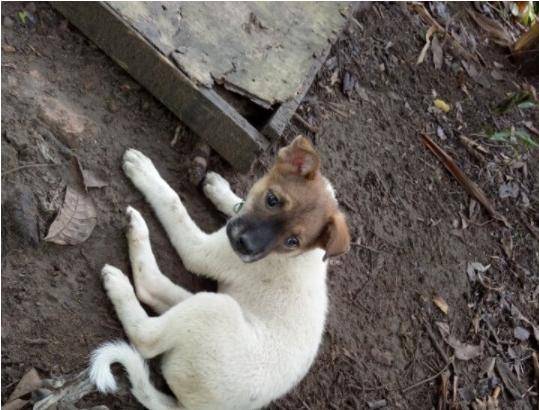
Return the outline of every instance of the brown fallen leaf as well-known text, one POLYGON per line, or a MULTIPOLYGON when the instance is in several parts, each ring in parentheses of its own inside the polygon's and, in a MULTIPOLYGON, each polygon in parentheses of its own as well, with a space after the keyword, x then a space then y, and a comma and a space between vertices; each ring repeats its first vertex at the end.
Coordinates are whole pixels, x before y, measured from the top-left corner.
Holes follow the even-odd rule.
POLYGON ((71 187, 67 186, 64 202, 56 218, 51 225, 47 235, 43 240, 62 245, 76 245, 81 243, 88 239, 96 224, 97 220, 95 206, 91 197, 87 194, 71 187))
POLYGON ((467 361, 475 358, 481 355, 483 351, 482 345, 472 345, 463 343, 458 340, 453 336, 449 336, 446 341, 450 346, 454 348, 456 358, 463 361, 467 361))
POLYGON ((496 369, 498 373, 506 388, 513 397, 514 399, 519 400, 523 398, 526 388, 522 385, 518 379, 510 370, 506 364, 501 361, 498 357, 496 360, 496 369))
MULTIPOLYGON (((25 373, 9 397, 7 403, 11 402, 41 387, 42 385, 42 381, 40 377, 35 368, 31 368, 28 372, 25 373)), ((5 406, 2 407, 5 408, 5 406)))
POLYGON ((446 316, 448 313, 449 307, 447 303, 441 296, 437 295, 433 297, 433 302, 446 316))
POLYGON ((437 20, 432 17, 426 8, 424 4, 417 2, 411 2, 409 6, 412 10, 416 11, 426 23, 435 27, 436 31, 448 35, 453 49, 458 55, 470 60, 474 61, 479 62, 479 61, 476 55, 471 53, 465 49, 452 32, 447 32, 441 24, 437 20))
POLYGON ((511 227, 506 218, 497 212, 483 191, 459 168, 451 157, 429 137, 425 134, 421 134, 422 142, 443 164, 450 173, 454 176, 470 195, 472 195, 478 202, 482 204, 492 217, 500 221, 509 228, 511 227))
POLYGON ((108 186, 108 183, 106 182, 99 176, 93 171, 85 169, 82 169, 83 182, 86 190, 89 188, 100 188, 108 186))
POLYGON ((1 48, 4 53, 12 53, 16 52, 16 48, 10 45, 4 44, 6 45, 2 45, 1 48))
POLYGON ((511 47, 514 41, 504 28, 500 23, 494 20, 475 12, 471 9, 467 9, 468 13, 472 18, 477 25, 486 32, 487 32, 494 42, 504 47, 511 47))
POLYGON ((422 50, 421 51, 416 63, 417 65, 422 64, 430 47, 431 43, 431 38, 435 31, 436 31, 436 28, 433 24, 428 30, 425 37, 426 42, 422 50))
POLYGON ((443 65, 443 50, 441 46, 439 41, 438 36, 434 35, 431 42, 431 47, 433 59, 433 61, 435 69, 441 69, 443 65))

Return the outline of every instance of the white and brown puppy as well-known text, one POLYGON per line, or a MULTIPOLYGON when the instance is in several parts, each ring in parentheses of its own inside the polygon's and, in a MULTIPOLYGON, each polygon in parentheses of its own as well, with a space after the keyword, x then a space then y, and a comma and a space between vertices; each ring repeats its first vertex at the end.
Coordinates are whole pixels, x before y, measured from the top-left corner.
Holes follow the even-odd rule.
POLYGON ((308 140, 300 136, 280 151, 275 166, 253 186, 241 210, 234 212, 243 201, 231 191, 228 183, 214 172, 207 175, 204 191, 217 208, 231 218, 225 227, 212 234, 204 233, 191 219, 179 197, 165 182, 149 159, 136 150, 129 150, 124 154, 123 170, 151 205, 188 270, 219 281, 219 292, 193 294, 172 282, 160 272, 150 246, 148 229, 141 215, 133 207, 127 210, 130 220, 128 240, 135 289, 120 270, 108 265, 102 269, 103 284, 132 345, 122 342, 107 343, 94 352, 91 364, 91 376, 100 392, 113 392, 117 387, 109 366, 116 361, 125 367, 132 385, 132 392, 143 405, 150 409, 257 409, 286 393, 305 376, 317 353, 324 327, 327 307, 326 278, 327 258, 344 253, 349 249, 350 239, 344 215, 339 211, 332 187, 319 171, 320 159, 308 140), (145 360, 162 354, 162 372, 175 397, 166 396, 151 384, 145 360), (149 317, 138 300, 152 307, 160 316, 149 317))

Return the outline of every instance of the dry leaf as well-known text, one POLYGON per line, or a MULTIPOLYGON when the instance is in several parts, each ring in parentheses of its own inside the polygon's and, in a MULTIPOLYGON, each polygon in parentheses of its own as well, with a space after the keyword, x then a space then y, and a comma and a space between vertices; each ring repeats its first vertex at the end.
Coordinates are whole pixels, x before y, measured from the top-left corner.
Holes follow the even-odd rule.
POLYGON ((431 44, 432 53, 433 57, 433 61, 435 69, 441 69, 443 65, 443 51, 437 36, 433 36, 431 44))
POLYGON ((83 182, 86 190, 89 188, 100 188, 108 186, 108 183, 104 181, 101 177, 97 176, 96 173, 90 170, 82 169, 83 182))
POLYGON ((469 262, 467 265, 467 274, 470 281, 470 282, 474 283, 477 279, 477 272, 482 273, 486 272, 490 267, 490 265, 482 265, 481 263, 475 262, 469 262))
POLYGON ((28 402, 27 400, 17 399, 14 400, 9 402, 8 402, 2 406, 2 410, 18 410, 23 408, 28 402))
POLYGON ((495 69, 491 71, 491 77, 497 81, 502 81, 503 79, 503 74, 499 71, 495 69))
POLYGON ((336 84, 339 78, 339 71, 337 68, 333 73, 330 79, 330 85, 333 86, 336 84))
POLYGON ((514 42, 503 26, 498 21, 494 20, 468 9, 468 12, 477 25, 487 32, 494 42, 504 47, 511 47, 514 42))
POLYGON ((454 336, 450 336, 446 341, 450 346, 454 348, 455 353, 455 357, 460 360, 467 361, 475 358, 481 355, 483 350, 482 345, 472 345, 463 343, 457 340, 454 336))
POLYGON ((81 243, 88 239, 94 228, 97 222, 96 211, 94 204, 90 196, 69 186, 67 186, 64 202, 56 218, 51 225, 48 233, 44 240, 62 245, 76 245, 81 243))
POLYGON ((522 399, 526 390, 524 386, 520 382, 516 376, 514 375, 506 364, 502 362, 500 358, 496 358, 496 369, 505 387, 515 399, 519 400, 522 399))
POLYGON ((539 326, 538 326, 523 315, 517 307, 513 304, 512 306, 511 304, 511 315, 512 315, 514 319, 521 320, 523 321, 532 327, 535 339, 539 342, 539 326))
POLYGON ((421 51, 416 63, 417 65, 422 64, 426 56, 427 52, 430 47, 431 43, 431 38, 434 33, 437 29, 433 24, 428 30, 425 37, 426 41, 425 45, 421 51))
POLYGON ((438 329, 444 340, 450 335, 450 331, 448 323, 444 322, 437 321, 435 323, 438 329))
POLYGON ((530 333, 529 331, 524 328, 520 326, 518 326, 514 328, 513 334, 515 338, 521 341, 525 341, 529 339, 530 333))
POLYGON ((421 135, 423 144, 436 155, 436 156, 451 173, 463 186, 469 194, 473 196, 476 200, 484 206, 492 217, 502 222, 507 227, 511 227, 507 220, 497 212, 482 190, 472 181, 464 173, 456 164, 452 158, 428 136, 424 134, 421 135))
MULTIPOLYGON (((42 381, 40 377, 35 368, 31 368, 27 373, 25 373, 9 397, 7 401, 8 403, 17 399, 41 387, 42 381)), ((5 406, 2 407, 5 408, 5 406)))
POLYGON ((448 313, 449 307, 445 300, 442 297, 438 295, 437 295, 433 297, 433 302, 443 313, 447 315, 448 313))
POLYGON ((450 111, 450 106, 444 100, 440 99, 436 99, 435 101, 434 99, 434 104, 436 107, 437 108, 446 113, 450 111))
POLYGON ((511 231, 506 229, 502 232, 501 241, 502 247, 507 257, 507 258, 511 260, 513 255, 513 242, 511 232, 511 231))

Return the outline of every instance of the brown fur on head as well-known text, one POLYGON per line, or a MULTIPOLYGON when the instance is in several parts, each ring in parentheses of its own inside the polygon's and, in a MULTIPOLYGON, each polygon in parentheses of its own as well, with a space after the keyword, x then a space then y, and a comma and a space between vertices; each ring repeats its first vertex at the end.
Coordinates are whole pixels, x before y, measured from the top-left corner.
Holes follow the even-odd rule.
POLYGON ((350 239, 345 217, 339 209, 328 181, 320 174, 320 159, 309 140, 302 136, 297 136, 291 144, 281 149, 275 164, 271 170, 253 186, 240 215, 228 223, 227 232, 233 247, 244 261, 249 262, 260 259, 271 252, 303 252, 318 247, 325 250, 325 258, 339 255, 349 251, 350 239))

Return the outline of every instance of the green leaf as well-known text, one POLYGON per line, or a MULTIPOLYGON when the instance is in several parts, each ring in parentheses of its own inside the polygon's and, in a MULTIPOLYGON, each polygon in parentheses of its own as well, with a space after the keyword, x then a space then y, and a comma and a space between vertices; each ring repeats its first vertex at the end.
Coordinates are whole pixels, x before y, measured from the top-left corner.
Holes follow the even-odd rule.
POLYGON ((527 146, 536 148, 539 147, 539 144, 536 142, 534 140, 528 132, 524 130, 520 129, 519 129, 515 131, 515 136, 524 142, 527 146))
POLYGON ((528 132, 522 129, 517 129, 512 132, 511 130, 506 130, 500 131, 493 133, 488 138, 493 141, 500 141, 508 143, 514 143, 519 141, 525 144, 526 146, 535 148, 539 147, 539 145, 528 132))
POLYGON ((28 17, 28 12, 27 14, 26 10, 21 10, 23 11, 19 11, 17 14, 20 20, 23 25, 26 25, 26 21, 28 17))
POLYGON ((509 137, 511 136, 511 132, 509 131, 499 131, 501 132, 497 132, 493 133, 490 137, 490 140, 497 141, 502 141, 507 142, 509 137))
POLYGON ((536 104, 534 102, 530 101, 525 101, 519 104, 518 105, 519 108, 524 109, 532 108, 536 107, 536 104))

